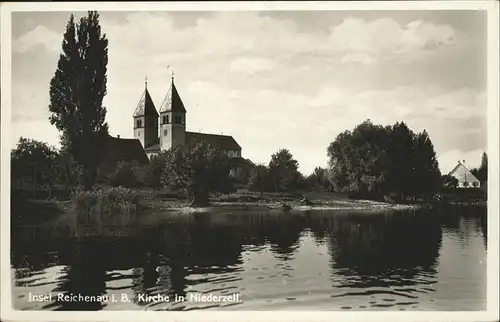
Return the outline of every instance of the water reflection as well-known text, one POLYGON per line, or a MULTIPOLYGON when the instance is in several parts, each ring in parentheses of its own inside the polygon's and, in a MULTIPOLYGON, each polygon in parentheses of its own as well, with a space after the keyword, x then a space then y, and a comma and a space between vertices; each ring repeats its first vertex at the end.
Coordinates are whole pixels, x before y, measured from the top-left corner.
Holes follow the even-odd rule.
POLYGON ((330 232, 329 241, 331 252, 333 269, 348 268, 360 275, 372 276, 376 277, 380 274, 391 274, 395 272, 406 275, 411 279, 415 269, 421 270, 432 271, 439 253, 441 242, 441 229, 436 217, 425 215, 414 214, 407 216, 396 216, 390 219, 386 217, 373 218, 350 216, 333 228, 330 232))
MULTIPOLYGON (((438 213, 418 212, 383 214, 350 214, 308 212, 300 214, 203 214, 172 217, 165 214, 156 226, 142 228, 133 234, 122 238, 76 241, 62 234, 48 234, 46 227, 21 229, 12 235, 12 259, 19 296, 16 302, 17 308, 28 308, 26 292, 46 292, 54 294, 93 296, 107 296, 123 294, 138 308, 159 309, 188 309, 188 303, 152 303, 144 300, 144 295, 185 296, 190 292, 229 294, 235 292, 245 294, 247 288, 260 286, 250 284, 251 271, 260 270, 256 283, 264 283, 271 289, 284 286, 292 294, 312 294, 305 285, 314 283, 310 276, 301 276, 298 253, 304 246, 320 255, 323 247, 330 272, 319 271, 318 276, 326 276, 331 283, 316 282, 314 289, 332 301, 348 298, 361 303, 359 309, 371 304, 371 308, 418 303, 421 294, 434 292, 433 284, 438 283, 439 259, 445 231, 470 237, 472 230, 480 231, 486 243, 486 221, 484 217, 457 213, 449 217, 438 213), (266 257, 267 251, 282 264, 266 265, 264 270, 256 267, 249 269, 249 255, 256 261, 266 257), (35 274, 46 274, 49 267, 59 267, 60 271, 41 289, 35 274), (386 296, 380 300, 372 300, 376 294, 386 296), (298 283, 286 282, 285 278, 294 278, 298 283), (465 217, 469 226, 459 223, 465 217), (407 301, 395 300, 399 297, 407 301)), ((41 309, 62 310, 100 310, 116 304, 109 301, 61 301, 56 297, 54 301, 42 305, 41 309)), ((134 309, 129 304, 115 309, 134 309)), ((308 253, 302 253, 301 258, 307 259, 308 253)))

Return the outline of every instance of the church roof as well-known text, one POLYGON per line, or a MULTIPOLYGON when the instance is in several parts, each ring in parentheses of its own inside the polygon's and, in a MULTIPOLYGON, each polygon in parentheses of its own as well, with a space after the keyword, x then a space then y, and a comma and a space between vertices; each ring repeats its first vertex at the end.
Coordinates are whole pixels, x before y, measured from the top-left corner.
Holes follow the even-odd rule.
POLYGON ((159 152, 160 152, 160 145, 158 142, 157 144, 151 145, 145 148, 145 151, 150 153, 159 152))
POLYGON ((229 163, 231 167, 236 167, 244 169, 244 168, 251 169, 255 167, 255 165, 251 160, 240 157, 232 157, 234 158, 229 158, 229 163))
POLYGON ((146 87, 138 104, 133 116, 136 117, 143 116, 147 113, 150 116, 160 117, 155 107, 152 99, 146 87))
POLYGON ((160 150, 160 137, 157 137, 152 143, 152 144, 146 146, 145 149, 146 152, 159 152, 160 150))
POLYGON ((111 164, 121 161, 127 161, 129 162, 136 161, 141 164, 145 164, 149 162, 147 156, 142 147, 142 145, 138 139, 128 139, 116 138, 109 136, 106 142, 105 155, 105 161, 111 164))
POLYGON ((179 112, 186 113, 186 110, 177 90, 173 80, 172 78, 172 82, 170 87, 160 107, 160 113, 167 112, 179 112))
POLYGON ((241 150, 241 147, 232 136, 220 135, 203 133, 191 132, 186 132, 186 144, 191 144, 189 143, 204 141, 220 149, 225 150, 241 150))

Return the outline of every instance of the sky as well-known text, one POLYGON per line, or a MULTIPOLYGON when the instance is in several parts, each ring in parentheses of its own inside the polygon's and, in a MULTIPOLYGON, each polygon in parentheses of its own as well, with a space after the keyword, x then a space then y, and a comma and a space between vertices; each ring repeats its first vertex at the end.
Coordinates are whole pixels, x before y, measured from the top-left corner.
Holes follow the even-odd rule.
MULTIPOLYGON (((148 89, 158 109, 169 88, 172 68, 175 73, 175 83, 187 110, 187 131, 232 135, 242 147, 242 156, 258 163, 268 163, 272 154, 282 148, 287 148, 299 162, 301 172, 308 175, 316 166, 327 166, 327 146, 342 132, 368 119, 377 124, 388 125, 402 120, 417 133, 426 129, 432 139, 442 172, 447 173, 462 159, 471 167, 479 166, 481 156, 487 145, 486 115, 486 13, 479 11, 283 11, 263 12, 251 11, 229 12, 99 12, 102 29, 109 40, 108 87, 104 103, 111 136, 133 137, 133 113, 144 90, 144 77, 148 77, 148 89)), ((58 131, 49 122, 49 83, 56 69, 63 36, 70 12, 13 12, 12 19, 12 142, 14 147, 20 136, 33 138, 58 146, 58 131)), ((86 13, 74 12, 77 19, 86 13)))

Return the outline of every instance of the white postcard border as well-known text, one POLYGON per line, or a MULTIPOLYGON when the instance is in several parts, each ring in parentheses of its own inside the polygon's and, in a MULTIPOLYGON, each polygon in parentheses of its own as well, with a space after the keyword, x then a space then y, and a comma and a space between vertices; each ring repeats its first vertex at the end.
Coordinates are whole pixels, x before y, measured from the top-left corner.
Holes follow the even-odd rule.
POLYGON ((498 236, 499 220, 499 100, 499 3, 495 1, 431 1, 371 2, 352 1, 312 2, 151 2, 109 2, 105 3, 91 2, 1 3, 1 174, 1 234, 1 307, 2 321, 69 321, 73 320, 86 321, 100 320, 113 321, 163 321, 167 319, 177 321, 202 321, 206 320, 231 321, 261 320, 284 321, 306 320, 311 321, 356 321, 360 319, 379 321, 425 320, 430 321, 498 321, 499 307, 498 278, 499 271, 498 236), (86 11, 88 10, 111 11, 210 11, 303 10, 486 10, 488 22, 488 90, 487 94, 488 114, 488 207, 487 310, 474 312, 431 312, 427 311, 387 312, 320 312, 284 311, 280 312, 268 311, 201 311, 179 312, 113 311, 82 312, 20 311, 13 310, 11 301, 12 281, 10 265, 10 200, 11 98, 11 13, 17 11, 86 11))

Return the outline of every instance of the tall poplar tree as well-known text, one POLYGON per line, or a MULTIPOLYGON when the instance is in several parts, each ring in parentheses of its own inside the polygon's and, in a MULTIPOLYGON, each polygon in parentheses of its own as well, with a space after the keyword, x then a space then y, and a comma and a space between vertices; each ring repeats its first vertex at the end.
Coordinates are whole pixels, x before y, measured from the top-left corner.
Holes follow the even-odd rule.
POLYGON ((61 132, 61 143, 64 150, 68 151, 81 166, 83 171, 83 184, 86 189, 91 189, 95 181, 98 167, 102 158, 103 145, 108 135, 108 125, 105 120, 106 114, 106 108, 102 106, 103 99, 106 94, 108 53, 108 41, 105 34, 101 34, 101 27, 99 23, 99 14, 95 11, 89 11, 87 16, 81 18, 79 22, 75 24, 73 14, 69 19, 63 39, 62 49, 55 74, 50 83, 50 102, 49 109, 51 113, 50 122, 61 132))
POLYGON ((482 155, 481 164, 479 170, 479 178, 478 178, 481 182, 481 184, 483 184, 487 182, 488 176, 488 158, 486 153, 485 151, 482 155))

